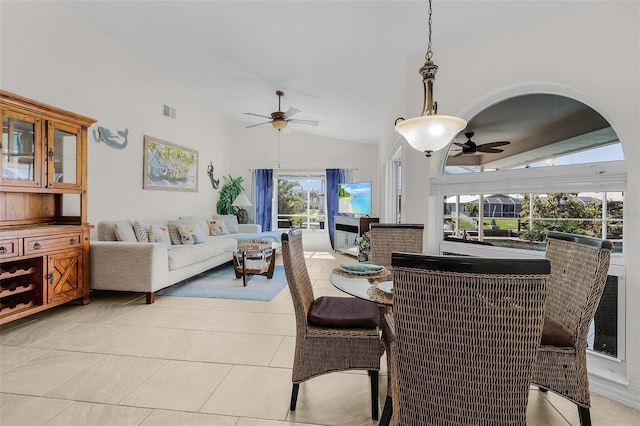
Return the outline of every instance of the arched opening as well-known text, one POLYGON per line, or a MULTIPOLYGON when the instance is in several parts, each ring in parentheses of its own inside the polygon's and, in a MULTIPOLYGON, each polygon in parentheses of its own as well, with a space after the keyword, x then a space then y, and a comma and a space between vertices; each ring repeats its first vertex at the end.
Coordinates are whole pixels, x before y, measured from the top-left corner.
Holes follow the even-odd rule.
MULTIPOLYGON (((499 101, 477 113, 469 122, 464 132, 457 137, 447 155, 441 176, 432 179, 431 194, 443 200, 443 236, 440 248, 441 253, 497 257, 534 257, 543 255, 547 230, 554 230, 598 237, 613 240, 614 248, 607 286, 592 328, 591 351, 619 360, 625 359, 624 322, 625 267, 624 250, 624 194, 627 178, 622 145, 613 127, 602 115, 586 104, 570 97, 554 94, 520 94, 499 101)), ((605 368, 616 368, 615 362, 605 368)))

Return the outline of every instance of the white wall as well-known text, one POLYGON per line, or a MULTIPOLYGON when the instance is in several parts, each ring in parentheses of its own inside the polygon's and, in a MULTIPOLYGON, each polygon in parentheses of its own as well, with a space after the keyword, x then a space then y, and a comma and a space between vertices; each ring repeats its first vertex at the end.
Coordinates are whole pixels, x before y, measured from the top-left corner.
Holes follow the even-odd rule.
POLYGON ((231 122, 230 171, 233 177, 240 176, 245 177, 245 189, 250 192, 252 170, 264 168, 277 170, 279 162, 281 170, 324 170, 328 168, 348 168, 353 169, 353 181, 365 181, 370 180, 376 189, 372 195, 373 215, 378 216, 380 212, 377 195, 378 181, 378 146, 300 133, 295 131, 296 126, 292 126, 293 132, 280 135, 280 148, 279 150, 278 132, 269 125, 246 129, 246 123, 231 122))
POLYGON ((229 127, 228 120, 167 78, 132 55, 113 40, 107 38, 65 9, 49 2, 2 2, 0 12, 1 49, 0 80, 2 89, 97 119, 97 123, 89 129, 88 154, 88 213, 90 224, 106 219, 144 218, 159 219, 193 214, 208 215, 213 213, 219 192, 212 189, 205 167, 213 160, 216 177, 227 174, 229 169, 229 127), (197 192, 142 190, 143 136, 147 135, 199 151, 199 187, 197 192), (128 146, 122 151, 94 141, 91 130, 99 125, 114 131, 129 128, 128 146), (173 120, 163 116, 163 102, 177 109, 177 119, 173 120))
MULTIPOLYGON (((625 231, 627 330, 640 330, 640 311, 636 306, 640 301, 640 243, 635 236, 640 235, 640 171, 636 166, 640 158, 640 8, 639 2, 608 1, 594 3, 587 8, 570 16, 560 15, 549 21, 482 40, 475 39, 453 49, 434 49, 434 60, 440 67, 435 86, 435 96, 442 114, 459 115, 468 120, 483 109, 500 100, 526 92, 556 93, 575 98, 590 106, 607 118, 621 139, 628 167, 628 183, 625 195, 625 231)), ((405 162, 406 202, 418 206, 428 229, 442 229, 437 222, 442 201, 436 197, 425 198, 430 192, 429 177, 441 174, 444 153, 437 153, 428 161, 421 153, 406 151, 410 158, 405 162)), ((406 75, 406 103, 391 116, 416 115, 416 107, 422 100, 421 83, 415 74, 424 61, 423 55, 416 55, 408 65, 406 75)), ((637 402, 640 394, 640 339, 635 331, 627 333, 626 364, 629 396, 637 402)), ((441 234, 437 232, 428 234, 427 251, 436 253, 441 234)))

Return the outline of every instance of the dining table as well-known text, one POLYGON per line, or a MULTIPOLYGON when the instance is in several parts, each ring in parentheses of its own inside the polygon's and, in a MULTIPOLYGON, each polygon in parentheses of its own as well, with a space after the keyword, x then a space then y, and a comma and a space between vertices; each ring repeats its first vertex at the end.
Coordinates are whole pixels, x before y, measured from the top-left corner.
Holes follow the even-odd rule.
POLYGON ((329 279, 332 285, 345 293, 356 297, 365 300, 380 304, 390 309, 393 304, 393 297, 392 293, 393 289, 392 272, 389 268, 383 267, 379 271, 365 272, 353 272, 342 265, 333 269, 330 274, 329 279))

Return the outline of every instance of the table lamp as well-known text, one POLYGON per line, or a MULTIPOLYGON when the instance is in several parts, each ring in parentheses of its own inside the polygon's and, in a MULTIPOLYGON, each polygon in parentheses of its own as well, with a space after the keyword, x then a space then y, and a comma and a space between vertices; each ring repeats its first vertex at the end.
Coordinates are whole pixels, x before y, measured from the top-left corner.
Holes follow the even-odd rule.
POLYGON ((247 224, 249 219, 248 211, 243 207, 248 207, 252 206, 252 204, 245 194, 241 193, 233 202, 231 205, 238 208, 236 215, 238 219, 238 224, 247 224))

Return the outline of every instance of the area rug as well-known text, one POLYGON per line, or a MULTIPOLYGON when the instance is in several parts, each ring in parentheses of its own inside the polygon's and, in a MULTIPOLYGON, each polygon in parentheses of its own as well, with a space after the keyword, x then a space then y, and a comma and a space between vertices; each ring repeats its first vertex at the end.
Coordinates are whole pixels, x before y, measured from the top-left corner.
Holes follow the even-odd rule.
POLYGON ((242 278, 236 278, 233 267, 231 264, 218 267, 166 288, 158 291, 157 295, 212 298, 249 300, 271 301, 287 284, 283 265, 276 265, 272 279, 258 275, 252 277, 244 288, 242 278))

